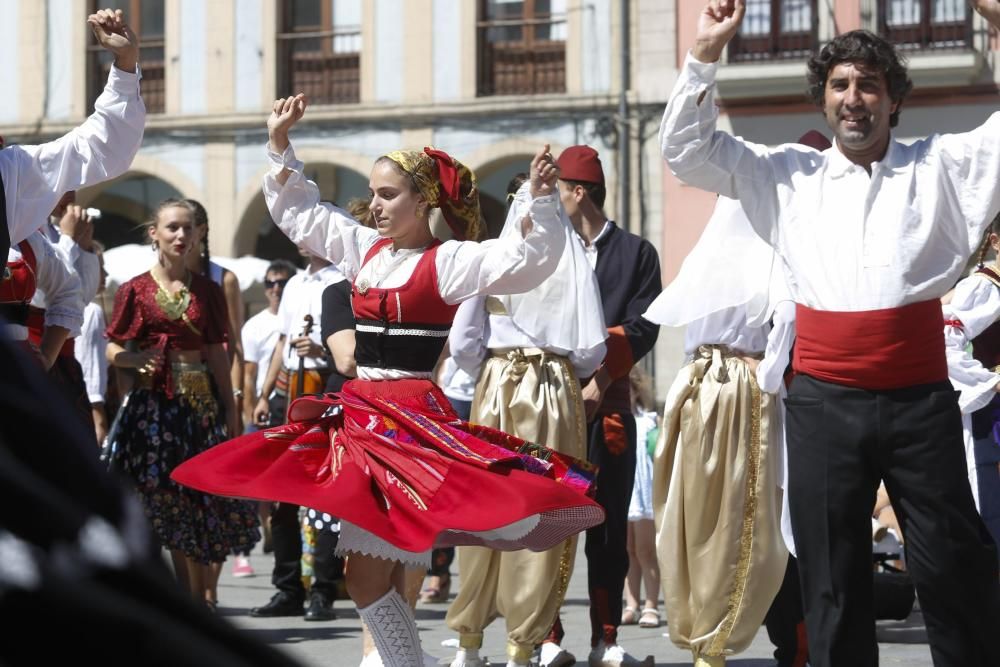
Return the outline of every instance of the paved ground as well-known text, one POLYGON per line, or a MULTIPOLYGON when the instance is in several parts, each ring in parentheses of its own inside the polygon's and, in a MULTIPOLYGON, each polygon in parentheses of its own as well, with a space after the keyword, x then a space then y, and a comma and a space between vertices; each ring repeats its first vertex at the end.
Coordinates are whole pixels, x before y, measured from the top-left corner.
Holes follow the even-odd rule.
MULTIPOLYGON (((360 630, 357 613, 349 601, 338 601, 335 605, 339 618, 330 622, 306 622, 299 618, 259 619, 249 617, 246 610, 267 601, 273 592, 270 583, 271 558, 256 551, 251 560, 259 575, 253 578, 233 579, 229 573, 229 564, 220 584, 220 613, 252 635, 285 651, 304 665, 320 667, 352 667, 360 662, 361 652, 360 630)), ((932 664, 920 615, 917 611, 908 621, 901 623, 881 623, 879 629, 881 664, 928 667, 932 664)), ((589 643, 588 605, 586 591, 585 559, 581 548, 563 612, 563 618, 567 636, 564 646, 576 655, 580 664, 585 665, 589 643)), ((667 628, 646 629, 631 626, 622 628, 621 643, 638 658, 652 653, 656 658, 658 667, 679 667, 690 664, 690 655, 675 647, 666 636, 667 628)), ((448 664, 455 650, 441 645, 443 641, 456 638, 444 623, 447 605, 420 605, 417 610, 417 620, 425 650, 448 664)), ((727 663, 735 667, 767 667, 774 664, 771 646, 763 627, 748 650, 727 663)), ((483 654, 504 665, 505 635, 501 620, 487 630, 483 654)))

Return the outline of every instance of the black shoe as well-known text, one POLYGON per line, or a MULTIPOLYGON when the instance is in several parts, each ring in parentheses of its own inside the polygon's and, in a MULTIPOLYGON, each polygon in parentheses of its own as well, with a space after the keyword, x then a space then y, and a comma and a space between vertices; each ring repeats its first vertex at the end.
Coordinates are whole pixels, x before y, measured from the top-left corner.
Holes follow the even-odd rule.
POLYGON ((284 591, 277 591, 268 603, 260 607, 255 607, 250 610, 249 615, 253 617, 275 617, 298 616, 303 613, 303 599, 293 595, 284 591))
POLYGON ((309 597, 308 604, 304 616, 304 620, 309 621, 327 621, 336 619, 337 617, 332 607, 332 602, 322 593, 313 590, 309 597))

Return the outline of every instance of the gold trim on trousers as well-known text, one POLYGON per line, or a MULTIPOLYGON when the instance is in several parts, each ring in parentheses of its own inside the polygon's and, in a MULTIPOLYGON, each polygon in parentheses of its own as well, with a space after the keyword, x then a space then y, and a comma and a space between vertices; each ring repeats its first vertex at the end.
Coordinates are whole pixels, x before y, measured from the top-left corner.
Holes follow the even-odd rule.
POLYGON ((779 441, 775 400, 757 387, 755 375, 741 355, 722 346, 701 346, 695 359, 681 370, 668 394, 663 428, 654 460, 653 498, 657 549, 671 639, 677 646, 710 658, 735 654, 745 649, 757 633, 783 579, 788 554, 780 535, 780 497, 774 448, 779 441))

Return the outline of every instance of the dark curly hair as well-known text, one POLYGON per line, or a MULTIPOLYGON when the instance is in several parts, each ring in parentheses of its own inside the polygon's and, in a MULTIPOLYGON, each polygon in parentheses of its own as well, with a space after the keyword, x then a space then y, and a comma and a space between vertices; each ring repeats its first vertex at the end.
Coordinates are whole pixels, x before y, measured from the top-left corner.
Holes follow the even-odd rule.
POLYGON ((890 98, 897 105, 895 110, 890 117, 890 127, 895 127, 898 123, 900 110, 904 99, 914 86, 907 72, 906 61, 888 41, 866 30, 854 30, 838 36, 825 45, 821 51, 810 59, 807 65, 808 95, 818 107, 823 108, 826 82, 830 71, 838 64, 846 62, 860 62, 868 68, 884 73, 890 98))

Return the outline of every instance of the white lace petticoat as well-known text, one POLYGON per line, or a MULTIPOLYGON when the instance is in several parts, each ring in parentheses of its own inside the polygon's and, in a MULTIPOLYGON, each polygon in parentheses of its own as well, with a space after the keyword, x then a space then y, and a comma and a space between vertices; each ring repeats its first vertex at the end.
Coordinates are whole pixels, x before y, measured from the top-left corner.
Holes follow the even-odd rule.
POLYGON ((358 553, 386 560, 400 562, 405 565, 429 569, 431 564, 431 551, 415 552, 402 550, 370 532, 354 524, 341 520, 340 525, 340 536, 335 553, 339 556, 345 556, 351 553, 358 553))
MULTIPOLYGON (((377 558, 398 562, 415 567, 429 569, 431 565, 431 550, 416 552, 402 550, 385 540, 358 526, 342 520, 340 524, 340 536, 335 554, 342 557, 354 552, 377 558)), ((540 522, 540 515, 535 514, 512 524, 490 531, 467 533, 470 535, 493 540, 499 539, 516 540, 530 533, 540 522)))

